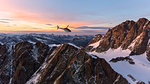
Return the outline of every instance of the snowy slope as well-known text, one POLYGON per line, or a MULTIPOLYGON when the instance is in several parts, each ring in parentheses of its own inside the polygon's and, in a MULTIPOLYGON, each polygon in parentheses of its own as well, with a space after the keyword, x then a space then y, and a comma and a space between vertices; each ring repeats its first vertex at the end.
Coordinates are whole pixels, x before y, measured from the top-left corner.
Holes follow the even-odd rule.
POLYGON ((131 51, 129 50, 123 50, 120 48, 114 50, 113 49, 109 49, 108 51, 100 53, 98 53, 94 51, 95 52, 90 52, 91 54, 96 55, 100 58, 102 58, 106 59, 106 60, 111 66, 115 71, 119 73, 124 77, 132 84, 136 84, 137 81, 142 81, 146 83, 147 84, 148 84, 148 83, 150 80, 150 63, 146 58, 146 53, 145 53, 141 55, 137 55, 131 56, 131 57, 135 63, 136 64, 130 64, 126 61, 121 61, 114 63, 109 61, 113 58, 120 57, 125 57, 129 56, 129 55, 131 51), (137 80, 135 81, 134 81, 128 76, 130 75, 135 79, 137 80))

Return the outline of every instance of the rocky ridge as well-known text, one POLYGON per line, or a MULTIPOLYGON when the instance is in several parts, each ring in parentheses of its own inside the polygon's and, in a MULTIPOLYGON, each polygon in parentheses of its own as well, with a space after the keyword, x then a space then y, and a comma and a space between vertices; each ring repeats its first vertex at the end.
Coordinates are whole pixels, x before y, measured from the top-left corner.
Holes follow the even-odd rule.
POLYGON ((9 47, 6 45, 0 45, 0 59, 1 67, 0 72, 1 70, 0 77, 0 84, 50 84, 54 84, 52 83, 60 84, 64 84, 68 83, 75 84, 81 83, 82 84, 88 83, 87 84, 95 83, 100 84, 113 84, 111 83, 118 84, 128 84, 128 81, 119 74, 113 70, 110 66, 104 59, 95 57, 95 56, 89 54, 82 49, 72 44, 63 44, 59 46, 50 47, 43 43, 39 42, 35 44, 30 43, 26 41, 25 42, 21 42, 14 46, 9 47))
POLYGON ((125 79, 120 75, 113 70, 110 66, 104 59, 98 58, 93 56, 93 57, 84 51, 84 50, 74 46, 75 45, 69 44, 63 44, 56 49, 51 56, 47 58, 45 62, 43 64, 32 77, 27 83, 28 84, 42 84, 40 83, 49 84, 47 83, 51 84, 55 83, 56 84, 68 84, 66 83, 73 84, 86 84, 84 83, 91 84, 128 84, 128 81, 125 79))

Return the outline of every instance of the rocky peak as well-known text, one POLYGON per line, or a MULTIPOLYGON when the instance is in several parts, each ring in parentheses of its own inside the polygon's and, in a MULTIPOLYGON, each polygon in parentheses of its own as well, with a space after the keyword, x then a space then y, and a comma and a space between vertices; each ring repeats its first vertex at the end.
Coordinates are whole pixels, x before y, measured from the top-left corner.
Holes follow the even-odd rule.
MULTIPOLYGON (((114 48, 115 49, 121 46, 121 45, 128 33, 134 25, 135 23, 135 22, 131 20, 132 21, 128 20, 118 25, 113 28, 108 30, 108 31, 100 40, 99 47, 98 45, 97 49, 95 49, 97 52, 102 52, 106 51, 110 48, 114 48)), ((89 49, 86 49, 90 51, 91 50, 94 50, 91 48, 90 50, 89 49)), ((91 46, 86 47, 89 48, 91 46)))
POLYGON ((150 35, 150 21, 148 19, 144 18, 141 18, 136 22, 128 20, 118 25, 111 29, 109 29, 107 33, 100 39, 98 44, 96 48, 92 48, 92 46, 90 46, 90 45, 85 48, 89 51, 91 51, 102 52, 106 51, 111 48, 114 49, 116 49, 120 47, 125 50, 125 49, 129 49, 131 50, 131 54, 129 55, 138 55, 144 53, 147 49, 147 47, 149 43, 148 43, 150 35))

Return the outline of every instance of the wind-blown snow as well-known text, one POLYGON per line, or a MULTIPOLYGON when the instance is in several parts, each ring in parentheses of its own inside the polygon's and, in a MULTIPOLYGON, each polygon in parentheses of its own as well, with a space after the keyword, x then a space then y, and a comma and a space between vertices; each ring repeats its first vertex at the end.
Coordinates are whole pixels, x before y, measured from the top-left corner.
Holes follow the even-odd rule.
POLYGON ((150 63, 146 58, 146 53, 145 53, 141 55, 136 55, 129 57, 132 58, 135 63, 136 64, 129 64, 128 62, 124 61, 120 61, 115 63, 111 62, 108 62, 113 58, 120 57, 124 57, 128 56, 131 51, 129 50, 123 50, 120 48, 114 50, 113 49, 109 49, 108 51, 102 53, 92 52, 89 53, 96 55, 100 58, 104 58, 111 66, 113 69, 124 77, 132 84, 136 84, 137 81, 142 81, 146 83, 147 84, 148 84, 148 81, 150 81, 150 63), (136 81, 134 81, 129 77, 126 75, 130 75, 136 79, 136 81))

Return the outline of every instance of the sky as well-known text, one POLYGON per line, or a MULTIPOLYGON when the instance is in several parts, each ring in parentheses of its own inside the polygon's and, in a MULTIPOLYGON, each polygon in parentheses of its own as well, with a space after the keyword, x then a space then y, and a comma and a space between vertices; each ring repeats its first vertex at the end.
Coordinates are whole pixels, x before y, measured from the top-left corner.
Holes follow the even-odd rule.
POLYGON ((136 21, 140 18, 144 17, 150 20, 150 4, 149 6, 150 0, 0 0, 0 33, 45 33, 52 34, 50 33, 57 34, 87 34, 92 35, 100 33, 105 33, 108 29, 113 27, 119 24, 124 21, 128 20, 132 20, 136 21), (57 30, 56 27, 58 25, 64 27, 68 25, 70 25, 70 29, 72 30, 72 33, 67 33, 61 30, 57 30))

